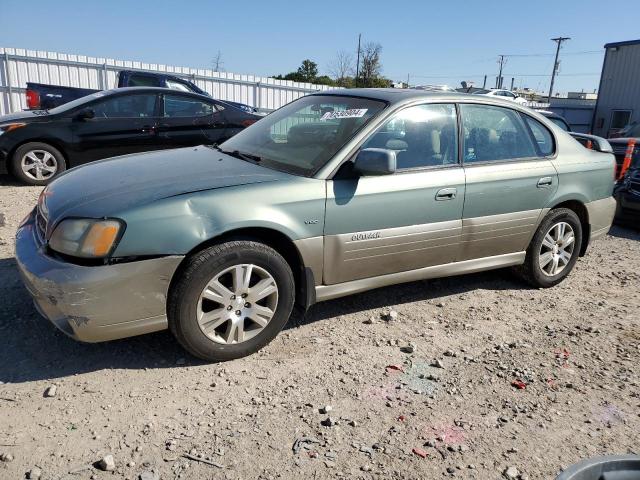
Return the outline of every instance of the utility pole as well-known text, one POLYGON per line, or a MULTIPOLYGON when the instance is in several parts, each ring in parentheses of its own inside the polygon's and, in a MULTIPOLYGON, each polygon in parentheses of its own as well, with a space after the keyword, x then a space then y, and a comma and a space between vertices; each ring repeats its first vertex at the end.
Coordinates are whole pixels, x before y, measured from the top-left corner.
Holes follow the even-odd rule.
POLYGON ((408 73, 407 76, 407 88, 409 88, 410 78, 410 73, 408 73))
POLYGON ((481 88, 486 89, 487 75, 484 75, 483 86, 483 87, 481 88))
POLYGON ((503 68, 505 61, 505 55, 499 55, 499 61, 498 59, 499 67, 499 72, 498 76, 496 80, 496 88, 502 88, 502 74, 503 68))
POLYGON ((359 69, 360 61, 361 41, 361 34, 359 34, 358 39, 357 60, 356 72, 355 85, 356 89, 358 87, 359 69))
POLYGON ((572 39, 569 37, 558 37, 556 38, 552 38, 551 40, 557 43, 557 47, 555 57, 553 68, 550 85, 548 97, 549 104, 552 97, 554 82, 557 71, 559 65, 558 61, 559 53, 561 46, 562 42, 572 39))

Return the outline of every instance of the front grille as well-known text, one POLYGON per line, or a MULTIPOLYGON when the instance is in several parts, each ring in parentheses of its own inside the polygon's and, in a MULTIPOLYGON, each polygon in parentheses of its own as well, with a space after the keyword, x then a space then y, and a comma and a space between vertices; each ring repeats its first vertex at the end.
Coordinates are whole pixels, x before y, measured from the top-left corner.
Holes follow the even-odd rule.
POLYGON ((46 237, 47 220, 41 212, 39 207, 36 209, 35 226, 36 233, 40 242, 41 243, 45 243, 46 237))

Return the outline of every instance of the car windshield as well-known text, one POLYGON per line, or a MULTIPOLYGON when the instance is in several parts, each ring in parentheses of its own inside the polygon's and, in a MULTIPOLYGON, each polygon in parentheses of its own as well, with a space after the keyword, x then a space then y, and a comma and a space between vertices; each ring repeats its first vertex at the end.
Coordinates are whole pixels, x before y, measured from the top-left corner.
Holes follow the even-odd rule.
POLYGON ((55 114, 62 113, 73 109, 91 101, 104 97, 107 93, 104 91, 99 91, 92 94, 82 97, 59 106, 49 110, 50 113, 55 114))
POLYGON ((261 165, 297 175, 311 176, 329 161, 344 144, 350 139, 372 118, 385 108, 385 102, 365 98, 331 95, 309 95, 289 104, 267 116, 222 144, 219 148, 226 153, 232 154, 249 161, 259 161, 261 165))

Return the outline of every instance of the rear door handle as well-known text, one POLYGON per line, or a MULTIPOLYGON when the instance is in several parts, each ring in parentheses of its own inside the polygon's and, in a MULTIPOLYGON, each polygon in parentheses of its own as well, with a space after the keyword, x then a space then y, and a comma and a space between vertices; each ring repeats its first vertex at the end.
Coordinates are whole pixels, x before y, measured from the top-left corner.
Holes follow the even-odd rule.
POLYGON ((156 129, 155 125, 144 125, 141 130, 142 130, 143 133, 152 133, 152 134, 156 132, 156 129))
POLYGON ((456 198, 457 193, 457 189, 455 188, 445 188, 440 190, 436 193, 436 197, 435 197, 437 201, 451 200, 456 198))
POLYGON ((543 177, 538 180, 537 185, 538 188, 544 188, 552 185, 553 181, 552 177, 543 177))

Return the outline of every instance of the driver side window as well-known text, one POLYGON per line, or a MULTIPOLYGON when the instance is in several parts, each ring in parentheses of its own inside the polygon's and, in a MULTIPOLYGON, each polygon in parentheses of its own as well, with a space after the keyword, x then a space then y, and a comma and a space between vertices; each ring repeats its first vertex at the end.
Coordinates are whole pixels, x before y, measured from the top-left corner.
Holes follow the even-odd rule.
POLYGON ((436 167, 458 163, 457 128, 456 107, 452 104, 426 104, 406 108, 396 113, 377 131, 366 141, 362 148, 382 148, 396 151, 398 170, 428 167, 436 167))
POLYGON ((153 117, 155 114, 156 98, 156 94, 132 94, 130 95, 121 95, 109 98, 95 104, 90 107, 94 110, 96 119, 113 118, 142 118, 153 117))

